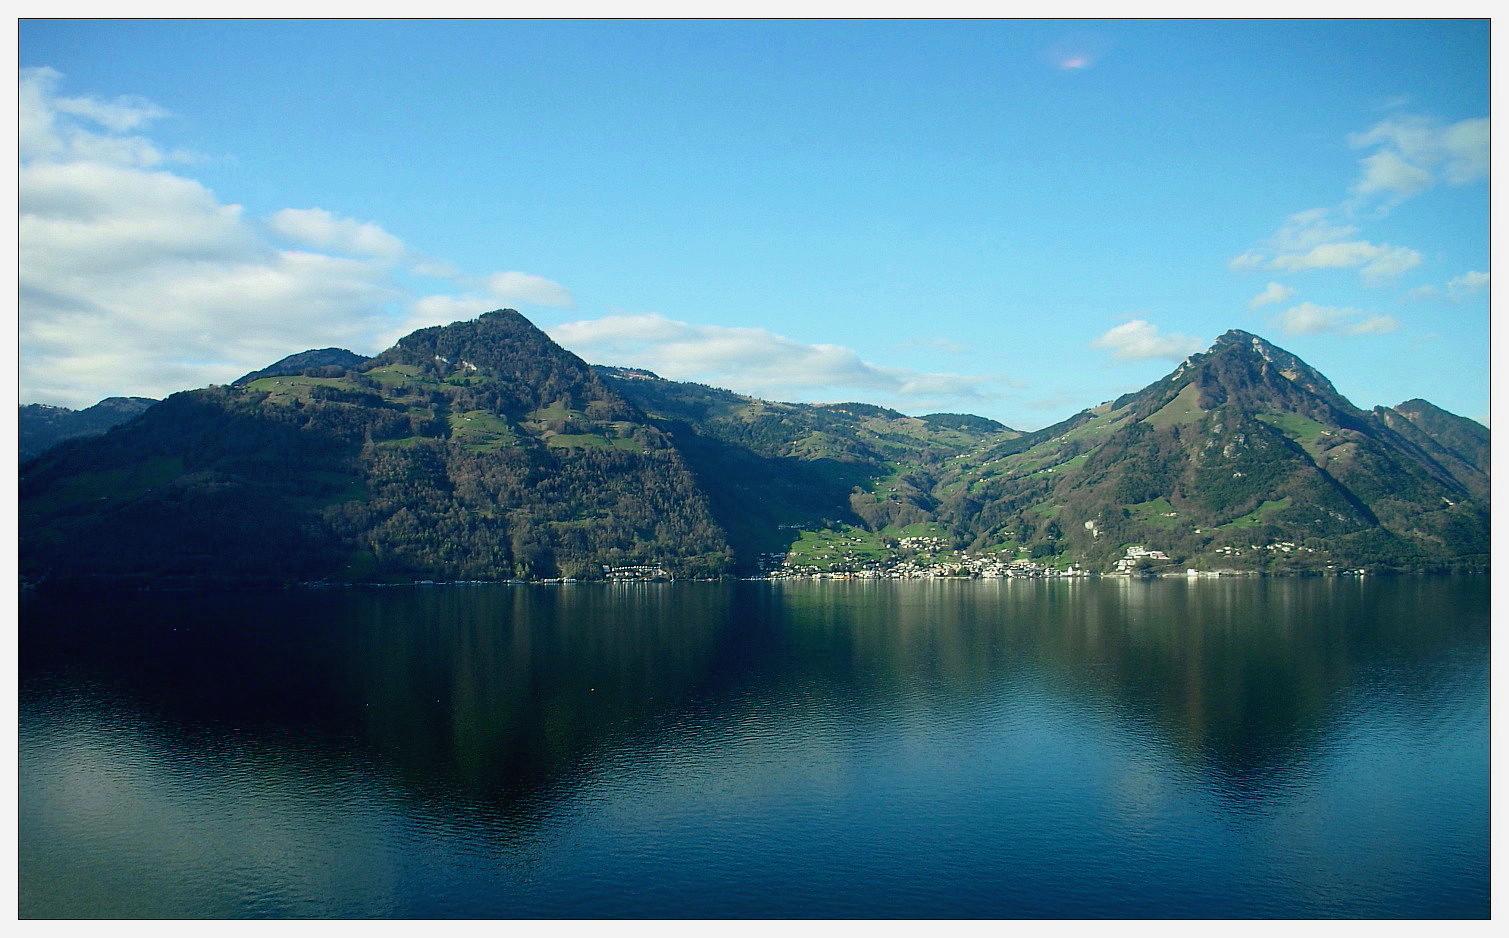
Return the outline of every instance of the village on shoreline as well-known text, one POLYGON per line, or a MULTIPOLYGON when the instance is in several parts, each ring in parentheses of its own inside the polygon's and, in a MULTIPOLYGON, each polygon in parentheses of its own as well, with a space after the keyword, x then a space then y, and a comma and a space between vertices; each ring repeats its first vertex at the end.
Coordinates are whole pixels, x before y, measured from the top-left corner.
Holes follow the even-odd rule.
MULTIPOLYGON (((751 579, 916 579, 949 578, 995 579, 1005 578, 1166 577, 1194 578, 1266 575, 1262 568, 1229 566, 1208 568, 1180 565, 1164 551, 1137 544, 1127 545, 1110 570, 1097 570, 1060 556, 1044 559, 1020 555, 1015 551, 976 552, 950 549, 944 538, 933 535, 914 535, 884 542, 882 550, 867 550, 864 537, 832 535, 821 545, 804 544, 785 552, 762 554, 759 575, 751 579)), ((1314 550, 1289 541, 1251 547, 1253 554, 1288 555, 1314 554, 1314 550)), ((1310 575, 1361 575, 1363 569, 1344 569, 1331 563, 1323 568, 1303 571, 1310 575)), ((1233 551, 1222 556, 1241 556, 1244 551, 1233 551)))

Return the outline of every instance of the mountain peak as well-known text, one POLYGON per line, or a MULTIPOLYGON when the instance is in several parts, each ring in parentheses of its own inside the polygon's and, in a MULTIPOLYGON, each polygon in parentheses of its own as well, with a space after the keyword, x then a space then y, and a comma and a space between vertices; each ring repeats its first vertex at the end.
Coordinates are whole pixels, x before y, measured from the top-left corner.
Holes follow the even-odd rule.
POLYGON ((453 360, 465 350, 470 352, 475 360, 504 348, 549 357, 567 356, 585 369, 576 357, 560 347, 541 330, 516 310, 502 308, 480 314, 476 318, 422 328, 400 338, 396 344, 377 358, 389 358, 407 352, 426 350, 426 359, 432 353, 439 353, 441 361, 453 360))
POLYGON ((1284 377, 1318 393, 1335 394, 1334 389, 1326 378, 1292 352, 1275 345, 1262 337, 1239 329, 1231 329, 1221 335, 1204 355, 1210 357, 1233 354, 1258 359, 1284 377))
POLYGON ((236 385, 244 385, 262 378, 312 374, 337 375, 367 360, 366 356, 359 355, 346 349, 332 347, 320 349, 314 349, 290 355, 264 368, 242 376, 232 383, 236 385))
POLYGON ((560 403, 569 408, 584 408, 593 401, 600 402, 615 419, 637 421, 643 417, 600 379, 582 359, 565 349, 515 309, 497 309, 472 319, 419 329, 398 340, 396 344, 371 360, 371 368, 399 364, 415 367, 437 379, 470 382, 474 380, 495 382, 495 408, 514 416, 560 403))
POLYGON ((1249 348, 1270 363, 1280 356, 1299 362, 1296 357, 1260 336, 1240 329, 1233 328, 1220 335, 1206 352, 1212 354, 1233 348, 1249 348))
POLYGON ((516 310, 511 308, 500 308, 479 314, 478 319, 505 321, 520 324, 524 324, 533 327, 533 323, 516 310))
POLYGON ((1169 375, 1140 391, 1130 393, 1112 402, 1115 409, 1134 402, 1149 414, 1166 405, 1176 395, 1192 384, 1202 412, 1230 402, 1252 412, 1296 410, 1303 413, 1323 414, 1325 422, 1351 426, 1363 416, 1351 403, 1339 394, 1329 380, 1294 354, 1242 329, 1231 329, 1221 335, 1208 350, 1188 357, 1169 375))
POLYGON ((1228 330, 1216 339, 1212 346, 1212 350, 1234 343, 1246 342, 1253 339, 1263 340, 1258 336, 1240 329, 1233 328, 1228 330))

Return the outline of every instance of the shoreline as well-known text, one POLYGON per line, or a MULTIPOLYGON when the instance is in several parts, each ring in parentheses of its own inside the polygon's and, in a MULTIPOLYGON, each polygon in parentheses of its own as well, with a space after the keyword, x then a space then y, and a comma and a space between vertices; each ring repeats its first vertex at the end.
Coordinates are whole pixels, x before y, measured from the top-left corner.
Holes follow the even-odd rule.
POLYGON ((532 580, 421 580, 353 582, 312 580, 292 582, 183 582, 146 585, 124 580, 91 579, 19 583, 21 596, 63 590, 154 593, 223 591, 442 588, 464 586, 551 587, 572 586, 659 586, 690 583, 708 583, 814 581, 875 582, 976 582, 1027 580, 1063 580, 1184 581, 1248 579, 1337 579, 1360 580, 1373 577, 1487 576, 1489 569, 1434 570, 1354 569, 1333 571, 1252 571, 1230 570, 1151 574, 1104 573, 1085 571, 1075 573, 995 575, 883 575, 830 572, 739 577, 731 575, 713 578, 597 579, 555 578, 532 580))

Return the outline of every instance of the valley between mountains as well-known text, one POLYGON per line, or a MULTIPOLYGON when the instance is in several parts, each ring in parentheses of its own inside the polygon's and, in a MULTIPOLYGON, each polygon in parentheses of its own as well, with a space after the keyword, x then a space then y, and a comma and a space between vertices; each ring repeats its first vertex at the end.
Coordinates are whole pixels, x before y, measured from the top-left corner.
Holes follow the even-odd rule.
POLYGON ((510 309, 469 321, 419 330, 372 359, 334 348, 300 353, 230 384, 172 394, 103 434, 61 442, 23 464, 19 488, 22 580, 162 584, 673 578, 762 575, 932 576, 1225 572, 1285 574, 1486 569, 1489 555, 1489 430, 1419 399, 1369 411, 1356 408, 1310 365, 1259 337, 1233 329, 1159 381, 1029 434, 984 418, 957 414, 914 416, 863 403, 816 405, 771 402, 634 369, 589 366, 510 309))

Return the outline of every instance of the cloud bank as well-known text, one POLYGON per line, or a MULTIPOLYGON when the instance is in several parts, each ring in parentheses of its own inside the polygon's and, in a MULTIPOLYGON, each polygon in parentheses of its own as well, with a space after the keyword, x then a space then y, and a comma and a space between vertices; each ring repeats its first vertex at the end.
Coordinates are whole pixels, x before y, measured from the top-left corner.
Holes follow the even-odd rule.
POLYGON ((395 262, 406 253, 403 242, 374 223, 341 218, 323 209, 282 209, 269 218, 269 225, 275 232, 312 247, 395 262))
POLYGON ((946 373, 929 373, 877 365, 864 361, 854 350, 840 345, 803 343, 761 328, 695 324, 675 320, 656 313, 614 315, 565 323, 546 330, 556 341, 591 362, 648 368, 667 378, 708 383, 771 400, 848 400, 856 393, 881 394, 890 406, 912 410, 960 405, 997 396, 986 388, 987 378, 946 373))
POLYGON ((1330 209, 1318 208, 1296 213, 1288 217, 1275 233, 1267 239, 1262 247, 1249 249, 1231 259, 1229 266, 1235 271, 1274 270, 1293 272, 1327 269, 1356 269, 1365 284, 1376 285, 1390 281, 1421 263, 1422 255, 1414 249, 1351 238, 1359 230, 1355 226, 1335 223, 1330 209))
POLYGON ((1304 302, 1289 308, 1275 318, 1272 323, 1287 335, 1316 334, 1359 335, 1388 333, 1393 331, 1399 326, 1397 320, 1390 316, 1369 314, 1361 310, 1349 307, 1333 307, 1304 302))
POLYGON ((1361 173, 1351 187, 1351 193, 1359 203, 1373 205, 1384 211, 1440 182, 1450 185, 1461 185, 1487 177, 1489 167, 1490 124, 1488 118, 1466 119, 1448 126, 1421 116, 1399 115, 1385 120, 1362 132, 1350 135, 1347 142, 1354 148, 1375 150, 1360 161, 1361 173))
MULTIPOLYGON (((1355 270, 1364 286, 1386 286, 1422 263, 1425 257, 1417 249, 1363 239, 1354 220, 1383 217, 1402 202, 1438 185, 1459 186, 1487 178, 1489 167, 1490 122, 1485 116, 1448 124, 1418 115, 1394 114, 1363 131, 1349 135, 1346 142, 1354 149, 1367 152, 1359 158, 1357 175, 1348 190, 1348 198, 1335 208, 1315 208, 1291 214, 1269 238, 1229 259, 1229 269, 1239 272, 1267 270, 1297 273, 1318 270, 1355 270)), ((1249 309, 1286 300, 1293 294, 1278 295, 1273 284, 1249 301, 1249 309)), ((1434 286, 1415 286, 1407 294, 1418 301, 1441 294, 1434 286)), ((1464 282, 1454 290, 1448 284, 1447 295, 1457 300, 1474 288, 1464 282)), ((1386 331, 1395 321, 1383 316, 1375 328, 1360 331, 1386 331)), ((1310 322, 1303 313, 1296 320, 1310 322)))
POLYGON ((1462 299, 1487 289, 1490 281, 1490 274, 1486 272, 1470 271, 1448 281, 1446 285, 1447 294, 1454 299, 1462 299))

